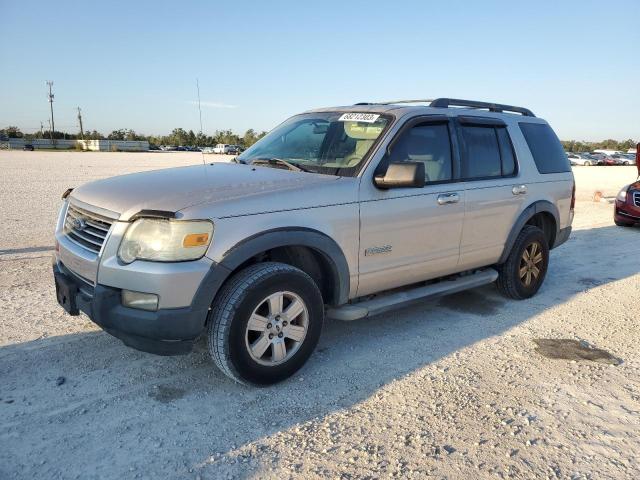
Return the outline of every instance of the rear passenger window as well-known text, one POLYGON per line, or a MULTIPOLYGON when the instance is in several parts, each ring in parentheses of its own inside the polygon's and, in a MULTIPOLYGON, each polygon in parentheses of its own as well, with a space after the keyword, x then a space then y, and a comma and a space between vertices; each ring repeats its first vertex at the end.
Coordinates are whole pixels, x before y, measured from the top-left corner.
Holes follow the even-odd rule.
POLYGON ((415 126, 403 133, 394 146, 388 162, 422 162, 425 166, 425 182, 430 183, 447 181, 452 179, 452 159, 450 138, 447 124, 423 124, 415 126))
POLYGON ((538 170, 542 174, 570 172, 570 163, 558 138, 549 125, 523 122, 520 122, 519 125, 530 150, 538 170))
POLYGON ((468 180, 490 178, 513 175, 516 170, 516 164, 512 146, 506 128, 502 126, 484 126, 464 125, 460 128, 462 144, 462 180, 468 180))
POLYGON ((502 176, 509 176, 514 174, 516 170, 515 165, 515 159, 511 142, 506 128, 497 128, 496 131, 497 132, 502 162, 502 176))

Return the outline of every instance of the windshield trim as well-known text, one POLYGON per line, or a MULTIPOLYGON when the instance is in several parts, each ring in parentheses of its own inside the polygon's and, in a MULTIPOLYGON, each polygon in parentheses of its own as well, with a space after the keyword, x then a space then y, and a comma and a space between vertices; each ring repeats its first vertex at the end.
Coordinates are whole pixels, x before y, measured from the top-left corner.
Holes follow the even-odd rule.
MULTIPOLYGON (((350 177, 358 177, 380 145, 383 140, 387 135, 393 125, 395 125, 397 118, 395 114, 388 112, 373 112, 369 110, 361 113, 375 113, 388 120, 384 128, 366 154, 357 165, 350 167, 324 167, 321 165, 316 165, 305 163, 299 164, 307 171, 306 173, 350 177)), ((289 117, 269 131, 270 133, 285 123, 295 118, 321 114, 341 114, 355 112, 360 113, 358 107, 352 110, 342 109, 322 111, 309 111, 300 113, 289 117)), ((295 162, 290 162, 296 164, 295 162)))

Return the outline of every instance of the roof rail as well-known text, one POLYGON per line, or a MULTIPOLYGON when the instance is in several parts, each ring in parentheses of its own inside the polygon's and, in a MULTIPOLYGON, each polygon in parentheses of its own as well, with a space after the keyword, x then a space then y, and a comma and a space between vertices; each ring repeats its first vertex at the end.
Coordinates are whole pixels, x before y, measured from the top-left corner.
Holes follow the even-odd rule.
POLYGON ((390 105, 394 104, 417 103, 431 103, 434 99, 416 99, 412 100, 397 100, 393 101, 375 102, 360 102, 353 105, 390 105))
POLYGON ((440 108, 446 108, 454 106, 457 107, 465 107, 483 109, 487 109, 492 112, 511 112, 518 113, 524 116, 535 117, 532 111, 526 108, 508 105, 485 102, 477 101, 446 98, 439 98, 431 101, 430 106, 440 108))

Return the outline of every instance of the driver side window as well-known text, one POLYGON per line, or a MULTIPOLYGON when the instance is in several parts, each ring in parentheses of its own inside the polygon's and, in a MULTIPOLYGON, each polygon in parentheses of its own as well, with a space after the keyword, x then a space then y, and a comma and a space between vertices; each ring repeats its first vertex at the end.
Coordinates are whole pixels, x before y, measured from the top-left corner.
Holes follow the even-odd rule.
POLYGON ((422 162, 425 166, 425 183, 431 183, 447 181, 452 179, 452 157, 450 137, 447 124, 419 124, 404 132, 394 146, 388 159, 389 163, 400 162, 422 162))

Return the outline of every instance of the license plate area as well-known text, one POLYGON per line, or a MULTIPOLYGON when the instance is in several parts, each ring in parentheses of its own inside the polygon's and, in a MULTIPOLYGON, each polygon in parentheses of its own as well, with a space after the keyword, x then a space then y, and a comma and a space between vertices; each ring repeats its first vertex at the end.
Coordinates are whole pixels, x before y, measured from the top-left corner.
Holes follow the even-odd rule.
POLYGON ((79 315, 79 311, 76 299, 78 292, 78 287, 74 281, 62 273, 56 272, 54 275, 57 300, 60 305, 71 315, 79 315))

